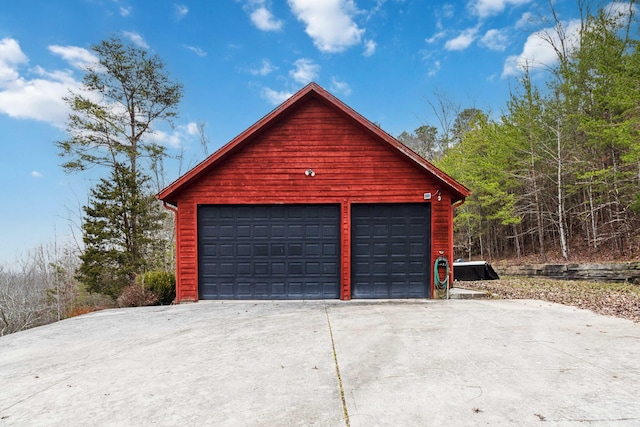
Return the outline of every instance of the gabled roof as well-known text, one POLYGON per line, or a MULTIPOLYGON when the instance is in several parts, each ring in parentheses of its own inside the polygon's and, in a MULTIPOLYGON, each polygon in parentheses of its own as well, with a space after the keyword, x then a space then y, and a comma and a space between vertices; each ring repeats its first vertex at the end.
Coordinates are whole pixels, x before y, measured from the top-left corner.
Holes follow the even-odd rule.
POLYGON ((158 194, 157 198, 171 204, 175 204, 178 193, 184 188, 198 179, 209 170, 250 141, 259 133, 270 126, 277 118, 299 105, 302 101, 311 97, 317 97, 324 101, 365 128, 376 137, 410 160, 446 186, 454 193, 453 202, 461 201, 470 194, 469 190, 393 137, 349 107, 313 81, 307 85, 265 116, 168 186, 158 194))

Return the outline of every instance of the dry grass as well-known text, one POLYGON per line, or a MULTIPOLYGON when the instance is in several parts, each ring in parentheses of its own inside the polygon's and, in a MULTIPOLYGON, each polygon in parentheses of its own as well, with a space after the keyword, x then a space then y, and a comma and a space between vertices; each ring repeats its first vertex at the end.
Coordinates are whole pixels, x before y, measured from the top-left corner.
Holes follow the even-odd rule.
POLYGON ((543 278, 535 278, 507 277, 497 281, 456 282, 455 287, 486 291, 491 298, 502 299, 536 299, 588 309, 600 314, 625 318, 640 323, 640 285, 617 283, 605 283, 582 281, 568 281, 543 278))

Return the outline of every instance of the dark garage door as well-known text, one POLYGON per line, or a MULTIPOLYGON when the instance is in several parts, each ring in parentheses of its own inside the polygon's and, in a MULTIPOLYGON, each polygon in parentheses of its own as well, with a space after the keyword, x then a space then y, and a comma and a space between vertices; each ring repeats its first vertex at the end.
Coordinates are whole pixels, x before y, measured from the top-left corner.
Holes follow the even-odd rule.
POLYGON ((198 210, 199 256, 199 299, 326 299, 339 297, 339 207, 332 205, 254 205, 250 206, 200 206, 198 210))
POLYGON ((429 297, 430 270, 430 229, 431 217, 430 204, 396 204, 352 205, 352 298, 414 298, 429 297))

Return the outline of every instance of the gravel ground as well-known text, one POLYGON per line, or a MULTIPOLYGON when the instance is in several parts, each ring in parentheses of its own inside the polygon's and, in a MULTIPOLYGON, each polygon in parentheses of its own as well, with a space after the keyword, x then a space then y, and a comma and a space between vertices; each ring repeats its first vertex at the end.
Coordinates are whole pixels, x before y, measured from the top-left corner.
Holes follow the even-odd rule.
POLYGON ((599 314, 614 316, 628 319, 640 323, 640 285, 615 283, 606 283, 582 281, 569 281, 538 278, 507 277, 497 281, 456 282, 454 286, 461 288, 486 291, 491 298, 498 299, 535 299, 568 305, 591 310, 599 314))

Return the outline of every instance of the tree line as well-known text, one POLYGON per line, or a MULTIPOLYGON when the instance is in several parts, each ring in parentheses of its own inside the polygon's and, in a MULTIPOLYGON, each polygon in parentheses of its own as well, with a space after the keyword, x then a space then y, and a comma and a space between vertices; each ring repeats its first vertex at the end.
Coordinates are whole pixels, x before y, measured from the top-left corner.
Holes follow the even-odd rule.
POLYGON ((557 54, 557 64, 542 71, 531 64, 524 64, 521 77, 498 119, 474 107, 452 113, 442 98, 432 106, 440 122, 440 128, 426 125, 411 133, 404 132, 399 139, 471 189, 473 193, 455 215, 455 256, 467 259, 533 258, 542 262, 589 258, 620 260, 636 259, 640 252, 640 44, 634 1, 627 3, 615 3, 591 11, 587 2, 579 2, 581 19, 577 34, 570 33, 552 8, 555 29, 542 36, 557 54))

